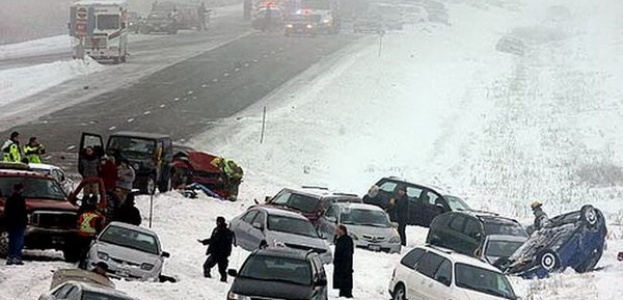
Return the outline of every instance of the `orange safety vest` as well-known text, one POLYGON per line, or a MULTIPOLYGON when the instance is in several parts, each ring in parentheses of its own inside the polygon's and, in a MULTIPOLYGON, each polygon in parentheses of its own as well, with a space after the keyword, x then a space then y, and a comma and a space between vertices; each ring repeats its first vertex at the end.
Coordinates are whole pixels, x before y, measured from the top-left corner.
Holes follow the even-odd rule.
POLYGON ((96 225, 101 219, 100 215, 94 212, 86 212, 81 214, 79 218, 79 229, 78 234, 84 236, 94 236, 97 232, 96 225))

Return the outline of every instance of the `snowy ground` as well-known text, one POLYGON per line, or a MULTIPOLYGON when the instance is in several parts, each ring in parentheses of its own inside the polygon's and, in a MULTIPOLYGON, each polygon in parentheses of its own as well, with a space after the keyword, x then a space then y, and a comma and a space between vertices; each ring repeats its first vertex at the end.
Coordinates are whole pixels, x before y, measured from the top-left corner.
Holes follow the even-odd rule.
MULTIPOLYGON (((571 270, 544 280, 512 280, 517 292, 525 299, 621 299, 623 286, 616 284, 623 275, 623 267, 614 257, 623 247, 622 211, 620 203, 623 156, 616 150, 621 149, 621 97, 623 21, 616 15, 623 7, 619 0, 603 0, 596 4, 578 0, 568 1, 539 0, 513 1, 457 0, 449 3, 450 25, 420 25, 402 33, 389 33, 384 38, 380 58, 377 37, 370 37, 296 78, 259 104, 220 124, 192 142, 197 147, 235 159, 245 167, 246 175, 239 203, 225 203, 205 198, 190 200, 173 194, 161 195, 156 198, 154 225, 171 257, 164 273, 181 278, 177 284, 133 283, 119 282, 117 287, 143 299, 224 299, 229 285, 201 278, 204 248, 195 241, 208 235, 218 214, 230 218, 240 213, 257 198, 272 194, 282 187, 317 184, 361 194, 381 176, 395 175, 444 187, 465 198, 475 208, 487 209, 523 220, 529 219, 528 203, 534 198, 542 200, 551 215, 577 209, 581 204, 590 203, 602 209, 609 219, 608 248, 598 266, 603 270, 578 275, 571 270), (521 40, 525 48, 525 56, 518 56, 496 51, 498 40, 506 35, 521 40), (260 144, 261 112, 265 105, 268 110, 265 140, 260 144)), ((355 255, 355 295, 357 299, 373 300, 390 298, 386 292, 392 269, 401 256, 358 251, 355 255)), ((36 261, 23 268, 0 268, 0 299, 33 299, 48 287, 52 269, 67 265, 61 262, 36 261)), ((408 231, 409 247, 423 242, 426 232, 424 228, 410 227, 408 231)), ((246 254, 237 249, 231 258, 232 268, 242 263, 246 254)), ((148 199, 140 199, 139 205, 144 215, 148 213, 148 199)), ((330 299, 336 299, 336 291, 330 291, 330 299)))

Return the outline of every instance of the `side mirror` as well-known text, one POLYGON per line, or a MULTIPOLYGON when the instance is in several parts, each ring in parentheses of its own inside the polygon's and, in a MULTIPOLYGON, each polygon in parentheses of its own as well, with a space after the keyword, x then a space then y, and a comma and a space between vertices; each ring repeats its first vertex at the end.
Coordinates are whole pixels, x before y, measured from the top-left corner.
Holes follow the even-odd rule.
POLYGON ((265 202, 268 203, 272 200, 272 197, 270 196, 266 196, 265 198, 265 202))
POLYGON ((238 275, 238 274, 237 270, 233 269, 229 269, 227 272, 228 275, 232 277, 237 277, 238 275))
POLYGON ((400 225, 396 222, 391 222, 391 226, 395 228, 398 228, 399 226, 400 225))
POLYGON ((329 216, 327 216, 325 217, 327 221, 334 223, 337 223, 337 219, 335 217, 329 216))
POLYGON ((326 286, 328 284, 326 279, 320 279, 316 281, 316 286, 326 286))
POLYGON ((162 252, 162 257, 167 258, 171 257, 170 256, 170 253, 169 253, 165 251, 162 252))
POLYGON ((254 222, 252 225, 252 227, 253 227, 259 230, 264 230, 264 228, 262 224, 258 222, 254 222))

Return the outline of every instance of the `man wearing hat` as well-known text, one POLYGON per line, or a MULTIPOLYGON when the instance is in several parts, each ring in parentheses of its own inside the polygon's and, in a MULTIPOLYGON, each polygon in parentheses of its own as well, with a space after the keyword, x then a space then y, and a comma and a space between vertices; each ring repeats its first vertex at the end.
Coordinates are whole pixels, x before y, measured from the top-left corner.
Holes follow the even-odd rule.
POLYGON ((21 155, 19 143, 19 132, 12 132, 9 139, 4 143, 1 149, 2 153, 2 162, 21 162, 21 155))
POLYGON ((37 138, 35 137, 31 137, 28 144, 24 146, 23 150, 24 152, 25 157, 27 158, 29 163, 42 163, 41 155, 45 154, 45 147, 41 144, 39 143, 37 138))
POLYGON ((536 200, 530 204, 532 210, 535 217, 534 223, 534 227, 535 231, 543 228, 550 224, 550 220, 547 215, 543 210, 542 207, 542 203, 536 200))
POLYGON ((24 187, 23 183, 18 183, 13 186, 13 194, 6 200, 4 212, 5 218, 5 224, 8 232, 9 246, 6 265, 23 265, 21 258, 21 254, 24 242, 24 235, 27 223, 27 212, 25 200, 22 194, 24 187))

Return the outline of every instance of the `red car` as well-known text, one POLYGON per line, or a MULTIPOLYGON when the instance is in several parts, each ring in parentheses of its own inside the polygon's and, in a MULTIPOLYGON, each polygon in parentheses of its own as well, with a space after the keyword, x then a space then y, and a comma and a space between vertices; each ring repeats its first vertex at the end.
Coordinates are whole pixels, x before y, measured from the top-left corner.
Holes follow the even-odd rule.
POLYGON ((221 169, 210 163, 217 157, 207 153, 191 150, 186 150, 177 153, 173 156, 173 160, 170 164, 171 170, 171 180, 173 188, 177 188, 195 183, 200 184, 204 186, 225 199, 229 198, 229 193, 224 186, 224 175, 221 169))

